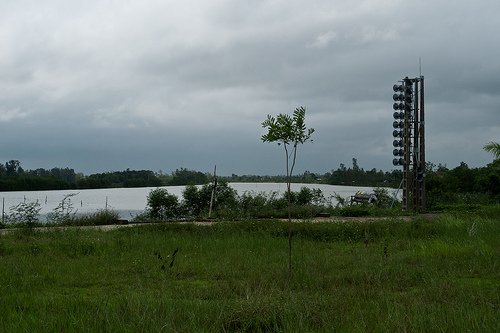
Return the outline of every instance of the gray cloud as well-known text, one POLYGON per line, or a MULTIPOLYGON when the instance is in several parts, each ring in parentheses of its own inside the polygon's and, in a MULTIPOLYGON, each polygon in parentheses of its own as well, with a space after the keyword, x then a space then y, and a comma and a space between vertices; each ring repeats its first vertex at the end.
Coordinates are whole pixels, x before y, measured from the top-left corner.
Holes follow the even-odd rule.
POLYGON ((297 171, 327 172, 343 163, 349 166, 354 156, 365 169, 392 170, 392 85, 405 76, 419 76, 419 56, 425 78, 427 153, 428 160, 453 167, 464 161, 471 166, 483 166, 493 158, 481 149, 488 141, 499 141, 498 101, 500 90, 497 31, 500 23, 496 17, 500 7, 496 1, 459 2, 433 1, 407 2, 395 1, 260 1, 240 3, 226 0, 194 1, 89 1, 80 4, 53 0, 42 3, 25 0, 16 2, 8 1, 0 5, 0 121, 1 144, 0 161, 19 159, 25 168, 67 166, 86 173, 139 168, 168 171, 184 167, 210 172, 215 163, 222 174, 284 174, 284 154, 280 146, 260 143, 261 125, 267 114, 290 113, 298 106, 307 106, 306 124, 315 128, 314 143, 300 147, 297 171))

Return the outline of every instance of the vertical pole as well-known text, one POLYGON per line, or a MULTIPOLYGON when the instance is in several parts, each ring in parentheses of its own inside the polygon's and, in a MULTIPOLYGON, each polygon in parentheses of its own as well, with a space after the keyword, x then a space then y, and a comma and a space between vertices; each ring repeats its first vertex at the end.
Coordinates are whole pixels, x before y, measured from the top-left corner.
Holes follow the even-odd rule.
POLYGON ((420 78, 420 105, 421 103, 420 110, 420 145, 421 153, 420 151, 421 165, 423 169, 424 177, 420 187, 421 189, 421 209, 422 213, 426 213, 426 194, 425 175, 426 171, 425 166, 425 129, 424 106, 424 78, 422 75, 420 78))
POLYGON ((3 196, 2 204, 3 202, 2 207, 2 222, 4 222, 5 218, 4 219, 5 212, 5 208, 4 210, 5 206, 5 199, 3 196))
MULTIPOLYGON (((405 105, 404 114, 404 125, 403 140, 404 152, 403 175, 403 192, 402 209, 406 212, 409 208, 409 180, 410 158, 410 114, 405 105)), ((404 92, 405 100, 406 98, 406 89, 408 76, 403 82, 404 92)))
POLYGON ((413 189, 413 211, 416 212, 419 210, 420 204, 420 184, 417 180, 417 170, 419 165, 420 157, 419 132, 418 130, 419 126, 419 111, 418 84, 418 80, 415 80, 414 95, 414 107, 413 114, 414 118, 413 125, 413 171, 412 179, 413 189))
POLYGON ((216 173, 216 166, 215 164, 214 170, 214 174, 212 188, 212 192, 210 205, 209 212, 209 219, 211 216, 212 208, 215 200, 216 192, 216 186, 217 182, 216 173))

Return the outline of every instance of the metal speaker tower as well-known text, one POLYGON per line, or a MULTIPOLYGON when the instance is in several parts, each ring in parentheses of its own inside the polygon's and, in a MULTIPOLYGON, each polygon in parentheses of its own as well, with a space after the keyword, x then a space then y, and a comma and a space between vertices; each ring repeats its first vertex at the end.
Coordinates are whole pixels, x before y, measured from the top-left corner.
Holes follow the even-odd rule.
POLYGON ((425 129, 424 106, 424 76, 410 79, 406 77, 397 84, 393 86, 394 93, 393 98, 394 102, 393 107, 394 111, 393 134, 394 139, 393 144, 393 166, 403 166, 403 179, 402 183, 403 195, 402 206, 403 210, 409 210, 411 205, 413 212, 426 212, 425 197, 425 129))

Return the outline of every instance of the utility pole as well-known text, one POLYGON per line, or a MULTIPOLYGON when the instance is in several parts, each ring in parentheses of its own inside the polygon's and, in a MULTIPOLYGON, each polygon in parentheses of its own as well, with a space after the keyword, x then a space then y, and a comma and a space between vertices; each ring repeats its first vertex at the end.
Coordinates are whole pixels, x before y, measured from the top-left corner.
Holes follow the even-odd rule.
POLYGON ((216 164, 214 168, 214 173, 212 185, 212 191, 210 204, 209 213, 209 219, 211 216, 211 214, 214 203, 215 205, 216 195, 217 178, 216 173, 216 164))

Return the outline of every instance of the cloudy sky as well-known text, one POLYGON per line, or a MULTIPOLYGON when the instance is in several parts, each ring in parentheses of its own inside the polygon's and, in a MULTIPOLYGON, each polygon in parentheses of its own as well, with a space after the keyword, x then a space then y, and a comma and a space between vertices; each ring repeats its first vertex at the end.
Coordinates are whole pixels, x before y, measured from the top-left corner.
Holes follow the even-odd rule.
POLYGON ((85 174, 130 169, 170 172, 181 167, 210 173, 217 164, 218 174, 285 174, 284 151, 275 144, 263 144, 260 138, 266 131, 260 126, 268 114, 291 113, 299 106, 307 107, 306 126, 315 128, 314 141, 299 147, 296 172, 328 172, 343 163, 352 167, 352 158, 357 158, 360 168, 388 171, 394 169, 392 162, 392 85, 406 76, 425 76, 426 160, 453 168, 463 161, 471 167, 485 166, 493 158, 481 148, 490 141, 500 142, 500 2, 496 0, 422 0, 418 1, 386 0, 359 1, 235 0, 127 0, 47 1, 3 0, 0 6, 0 163, 17 158, 25 169, 68 167, 85 174))

